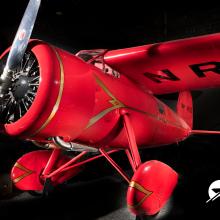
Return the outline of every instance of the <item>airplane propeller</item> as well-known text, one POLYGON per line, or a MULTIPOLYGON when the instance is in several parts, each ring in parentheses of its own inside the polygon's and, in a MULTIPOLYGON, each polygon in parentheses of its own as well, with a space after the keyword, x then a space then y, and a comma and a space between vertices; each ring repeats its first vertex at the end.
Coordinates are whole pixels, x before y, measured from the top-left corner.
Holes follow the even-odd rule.
POLYGON ((29 41, 34 26, 38 11, 40 6, 41 0, 30 0, 26 9, 15 37, 8 56, 5 68, 4 69, 3 73, 0 78, 4 81, 7 77, 10 72, 14 70, 21 61, 23 57, 29 41))
MULTIPOLYGON (((18 68, 22 65, 23 59, 27 59, 26 55, 26 51, 33 29, 38 12, 42 0, 30 0, 28 4, 20 24, 14 39, 10 50, 7 59, 6 64, 0 77, 0 111, 1 113, 5 111, 8 104, 10 106, 18 104, 18 100, 15 100, 13 96, 10 96, 10 100, 5 101, 10 94, 9 90, 13 90, 13 82, 15 76, 19 71, 19 76, 23 77, 28 75, 29 71, 25 70, 25 68, 18 68)), ((3 119, 2 120, 3 116, 1 116, 1 122, 5 122, 8 120, 3 119)), ((24 104, 24 100, 19 100, 19 102, 23 102, 24 104)), ((14 93, 21 93, 18 90, 14 93)), ((20 110, 19 108, 19 112, 21 112, 20 110)), ((26 106, 23 107, 27 108, 26 106)))

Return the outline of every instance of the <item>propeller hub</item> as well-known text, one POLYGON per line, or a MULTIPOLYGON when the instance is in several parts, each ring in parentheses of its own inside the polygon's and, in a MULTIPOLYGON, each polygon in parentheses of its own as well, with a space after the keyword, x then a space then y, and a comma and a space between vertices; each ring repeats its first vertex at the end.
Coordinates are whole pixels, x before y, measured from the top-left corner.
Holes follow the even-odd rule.
POLYGON ((29 78, 26 76, 20 76, 15 82, 13 86, 12 87, 12 93, 16 101, 19 101, 27 95, 27 93, 30 88, 29 82, 29 78))

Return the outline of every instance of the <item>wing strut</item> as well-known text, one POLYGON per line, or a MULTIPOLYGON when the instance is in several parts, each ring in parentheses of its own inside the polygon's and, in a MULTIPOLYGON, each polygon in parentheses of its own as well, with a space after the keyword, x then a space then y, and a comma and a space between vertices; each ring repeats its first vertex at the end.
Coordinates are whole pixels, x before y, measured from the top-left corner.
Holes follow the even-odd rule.
POLYGON ((99 150, 100 152, 107 160, 119 173, 128 183, 130 183, 130 179, 126 174, 119 166, 108 154, 103 148, 100 148, 99 150))
MULTIPOLYGON (((142 164, 141 160, 137 145, 134 131, 128 113, 123 109, 121 109, 120 114, 121 114, 123 119, 124 127, 126 131, 129 147, 129 149, 126 149, 125 152, 126 153, 131 166, 134 172, 138 169, 137 168, 142 164)), ((112 158, 107 154, 103 148, 100 148, 99 150, 100 152, 107 160, 119 173, 129 184, 130 182, 129 178, 126 174, 112 158)))

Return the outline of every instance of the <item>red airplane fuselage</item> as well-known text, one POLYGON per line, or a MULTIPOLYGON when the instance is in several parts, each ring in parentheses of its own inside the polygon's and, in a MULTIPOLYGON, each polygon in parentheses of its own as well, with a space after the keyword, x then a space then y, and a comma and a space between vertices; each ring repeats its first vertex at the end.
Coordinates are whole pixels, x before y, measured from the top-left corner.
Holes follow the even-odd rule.
MULTIPOLYGON (((126 77, 122 75, 118 78, 105 73, 100 69, 67 52, 40 41, 32 41, 29 46, 36 57, 39 64, 40 74, 40 84, 33 102, 25 115, 15 122, 4 126, 7 134, 14 136, 19 136, 25 139, 47 142, 52 137, 59 136, 68 141, 74 140, 79 143, 87 144, 96 147, 105 146, 121 148, 126 148, 128 144, 125 129, 122 122, 121 117, 124 112, 129 113, 138 146, 153 146, 169 144, 178 142, 186 138, 190 133, 191 129, 184 120, 166 105, 156 98, 149 92, 143 91, 126 77)), ((7 53, 6 51, 3 56, 7 53)))
POLYGON ((141 90, 133 83, 129 79, 122 75, 118 78, 107 75, 98 69, 94 69, 93 75, 95 82, 96 89, 95 96, 95 107, 93 111, 93 114, 86 128, 78 138, 78 140, 90 145, 94 144, 98 146, 107 144, 114 147, 121 147, 126 148, 128 145, 125 130, 121 124, 120 118, 124 111, 128 113, 130 117, 138 146, 154 146, 175 143, 185 139, 189 134, 191 130, 185 121, 166 105, 151 94, 141 90))

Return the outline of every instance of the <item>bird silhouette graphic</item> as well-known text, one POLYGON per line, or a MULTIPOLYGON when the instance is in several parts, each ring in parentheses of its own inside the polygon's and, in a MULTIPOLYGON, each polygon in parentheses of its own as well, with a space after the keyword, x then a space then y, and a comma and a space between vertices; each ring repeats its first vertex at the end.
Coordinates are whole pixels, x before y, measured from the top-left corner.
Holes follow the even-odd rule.
POLYGON ((215 185, 219 185, 220 181, 219 180, 214 182, 210 185, 209 190, 209 195, 210 199, 209 199, 205 202, 207 203, 211 201, 214 201, 216 199, 220 196, 220 186, 217 186, 215 185))

